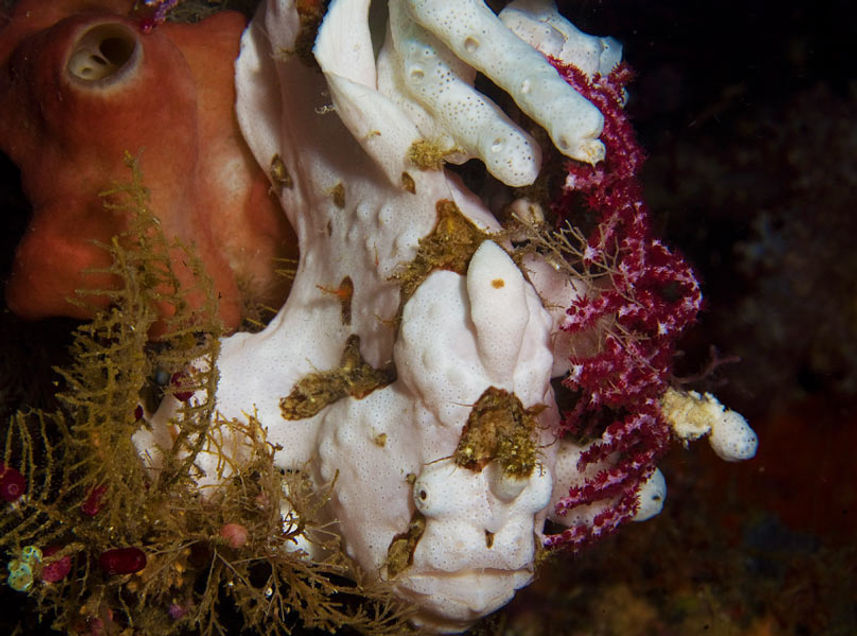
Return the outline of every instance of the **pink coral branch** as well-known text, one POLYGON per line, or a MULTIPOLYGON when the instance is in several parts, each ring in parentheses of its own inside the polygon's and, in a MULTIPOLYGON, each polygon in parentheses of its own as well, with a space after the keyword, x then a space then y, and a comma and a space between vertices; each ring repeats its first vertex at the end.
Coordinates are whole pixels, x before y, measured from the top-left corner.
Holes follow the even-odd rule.
POLYGON ((595 166, 568 161, 564 193, 552 208, 561 222, 566 221, 574 199, 582 196, 587 206, 597 214, 598 224, 583 250, 585 265, 609 272, 609 284, 593 285, 590 293, 572 303, 562 329, 574 333, 596 328, 604 330, 601 351, 589 356, 570 356, 571 372, 563 383, 583 396, 574 410, 564 413, 563 430, 577 433, 588 432, 592 421, 612 421, 580 457, 578 471, 594 464, 614 464, 569 491, 556 505, 556 514, 563 515, 578 507, 599 502, 605 507, 588 524, 578 524, 545 538, 545 546, 576 549, 615 530, 637 512, 639 486, 653 474, 656 462, 668 447, 670 432, 657 400, 667 389, 677 337, 695 318, 702 301, 700 288, 688 264, 651 235, 648 209, 636 174, 645 159, 623 109, 624 86, 632 76, 627 66, 621 64, 607 77, 597 75, 591 79, 575 67, 551 60, 566 81, 601 110, 605 121, 601 138, 606 148, 606 159, 595 166))
POLYGON ((141 0, 142 6, 151 11, 150 13, 141 19, 140 26, 141 30, 145 33, 151 32, 157 26, 165 22, 168 12, 178 5, 181 0, 141 0))

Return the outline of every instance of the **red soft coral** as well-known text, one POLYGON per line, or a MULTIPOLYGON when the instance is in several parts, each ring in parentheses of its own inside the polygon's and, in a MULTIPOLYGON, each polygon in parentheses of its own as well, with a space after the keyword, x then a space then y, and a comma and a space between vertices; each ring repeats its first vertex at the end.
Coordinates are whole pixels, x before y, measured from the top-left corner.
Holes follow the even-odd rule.
POLYGON ((570 491, 555 507, 560 516, 579 506, 600 502, 608 503, 590 524, 579 524, 545 538, 545 545, 576 549, 614 530, 637 512, 639 487, 653 474, 656 462, 669 445, 670 433, 658 400, 667 388, 677 338, 695 318, 703 297, 689 264, 651 235, 648 209, 636 174, 645 158, 623 109, 624 86, 632 75, 625 65, 618 66, 609 76, 588 77, 575 67, 551 60, 568 83, 600 109, 605 121, 601 138, 606 148, 606 159, 595 166, 570 161, 564 191, 553 208, 561 222, 567 220, 576 200, 582 198, 599 222, 581 251, 584 267, 605 273, 586 296, 579 298, 568 309, 564 329, 572 333, 595 329, 602 331, 601 348, 596 354, 570 357, 571 372, 563 383, 581 396, 575 408, 564 414, 563 427, 566 433, 591 433, 591 421, 610 422, 597 440, 579 457, 578 470, 603 462, 612 464, 570 491))

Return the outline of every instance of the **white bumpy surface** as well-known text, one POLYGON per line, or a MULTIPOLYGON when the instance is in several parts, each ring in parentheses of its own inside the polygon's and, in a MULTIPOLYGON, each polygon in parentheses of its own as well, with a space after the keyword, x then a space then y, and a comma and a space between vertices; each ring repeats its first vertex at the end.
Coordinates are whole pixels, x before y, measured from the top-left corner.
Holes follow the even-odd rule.
POLYGON ((609 48, 605 40, 580 33, 557 13, 551 2, 511 3, 498 18, 481 0, 438 1, 434 0, 389 0, 390 19, 387 45, 379 58, 379 90, 406 111, 425 137, 454 152, 449 157, 459 163, 476 156, 484 161, 488 171, 509 186, 532 184, 539 172, 541 152, 535 140, 509 120, 494 103, 471 86, 478 70, 511 95, 522 111, 544 126, 557 148, 569 157, 594 164, 605 156, 603 144, 598 140, 604 120, 597 108, 567 86, 554 68, 545 62, 542 51, 569 61, 585 61, 584 67, 600 70, 617 62, 622 49, 613 43, 611 55, 605 55, 602 65, 593 64, 593 49, 609 48), (535 24, 550 29, 553 38, 549 43, 535 24))
MULTIPOLYGON (((396 328, 401 286, 393 276, 416 255, 420 240, 434 230, 438 201, 453 200, 465 216, 486 232, 501 229, 483 203, 445 170, 421 170, 406 159, 412 143, 427 138, 456 148, 458 161, 477 156, 507 186, 532 182, 540 168, 537 145, 471 84, 477 68, 510 93, 569 156, 594 163, 603 155, 600 112, 566 85, 534 46, 593 72, 608 70, 619 58, 614 42, 583 35, 557 14, 550 2, 514 2, 498 17, 477 0, 389 0, 388 36, 376 60, 369 22, 369 0, 333 0, 313 50, 322 72, 292 54, 301 23, 292 0, 267 0, 245 33, 236 67, 237 117, 257 161, 267 169, 278 156, 292 180, 272 183, 300 243, 300 258, 291 295, 265 331, 223 339, 215 407, 227 418, 242 418, 254 409, 271 443, 280 445, 275 462, 285 470, 310 470, 317 485, 335 482, 328 510, 349 553, 365 572, 390 581, 398 595, 418 606, 416 622, 436 631, 456 632, 503 605, 532 578, 534 555, 550 505, 603 466, 590 466, 582 475, 575 464, 582 448, 552 439, 558 413, 548 380, 568 368, 553 349, 559 346, 565 359, 573 342, 555 337, 560 315, 550 313, 501 245, 487 240, 475 252, 464 276, 448 271, 433 271, 408 299, 396 328), (489 386, 515 393, 526 410, 544 405, 537 417, 538 466, 528 478, 513 479, 492 463, 479 472, 455 466, 451 459, 474 404, 489 386), (359 335, 361 355, 375 368, 395 366, 397 381, 360 399, 344 397, 306 419, 286 421, 278 403, 306 375, 337 368, 348 337, 359 335), (392 539, 406 531, 416 510, 427 520, 409 567, 390 577, 385 562, 392 539), (350 325, 343 322, 340 299, 319 289, 336 288, 347 275, 353 282, 350 325), (403 172, 413 180, 413 191, 403 186, 403 172)), ((156 470, 159 446, 169 443, 168 422, 177 405, 170 397, 134 440, 156 470)), ((560 281, 545 263, 527 263, 531 281, 544 281, 542 297, 564 303, 582 287, 578 281, 560 281)), ((643 516, 656 513, 666 491, 657 477, 644 488, 643 516)), ((202 485, 223 478, 213 453, 201 455, 202 485)), ((556 521, 587 524, 598 510, 592 507, 556 521)))

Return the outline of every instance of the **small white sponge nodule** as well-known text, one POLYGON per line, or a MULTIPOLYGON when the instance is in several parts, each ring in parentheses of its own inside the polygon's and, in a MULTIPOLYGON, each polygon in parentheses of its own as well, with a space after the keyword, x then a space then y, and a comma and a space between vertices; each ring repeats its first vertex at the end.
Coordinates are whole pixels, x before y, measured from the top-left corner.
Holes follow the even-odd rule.
POLYGON ((708 434, 711 447, 720 458, 726 461, 739 461, 749 459, 755 455, 758 444, 758 438, 743 416, 736 412, 725 408, 714 396, 708 393, 701 395, 695 391, 684 392, 669 388, 661 401, 663 415, 677 436, 684 442, 692 441, 708 434))
POLYGON ((726 461, 739 461, 752 458, 756 453, 758 442, 757 436, 744 417, 735 411, 726 409, 712 426, 709 442, 715 453, 722 459, 726 461))
POLYGON ((632 520, 636 522, 646 521, 658 515, 662 511, 666 497, 667 491, 666 481, 663 474, 660 470, 656 469, 651 477, 641 485, 638 492, 639 504, 637 511, 632 520))

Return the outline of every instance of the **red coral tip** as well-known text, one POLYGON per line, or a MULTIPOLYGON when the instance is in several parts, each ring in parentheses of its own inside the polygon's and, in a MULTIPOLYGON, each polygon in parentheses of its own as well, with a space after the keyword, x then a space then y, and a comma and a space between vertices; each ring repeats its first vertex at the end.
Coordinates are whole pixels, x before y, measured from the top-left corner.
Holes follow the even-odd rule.
POLYGON ((106 492, 107 489, 105 485, 101 485, 93 488, 89 492, 85 501, 81 506, 81 511, 85 514, 91 517, 96 515, 103 508, 103 496, 106 492))
MULTIPOLYGON (((40 576, 43 581, 50 583, 55 583, 61 581, 70 573, 72 566, 71 556, 67 555, 55 561, 48 563, 42 567, 40 576)), ((44 557, 50 557, 61 549, 59 546, 50 546, 44 550, 44 557)))
POLYGON ((0 496, 6 501, 11 503, 17 501, 24 493, 26 489, 26 480, 19 471, 0 462, 0 496))
POLYGON ((106 574, 111 575, 119 575, 135 573, 141 570, 146 566, 147 560, 145 553, 141 549, 134 547, 107 549, 99 558, 99 565, 106 574))
POLYGON ((184 390, 190 382, 190 375, 185 371, 180 371, 172 374, 170 381, 171 385, 176 389, 173 394, 176 399, 183 402, 189 401, 193 395, 194 391, 192 390, 184 390))
POLYGON ((247 542, 249 535, 247 528, 241 524, 235 523, 227 523, 220 529, 220 535, 232 549, 241 549, 247 542))

